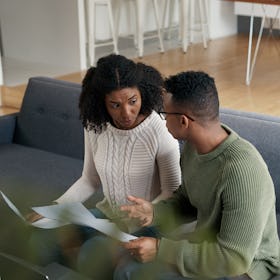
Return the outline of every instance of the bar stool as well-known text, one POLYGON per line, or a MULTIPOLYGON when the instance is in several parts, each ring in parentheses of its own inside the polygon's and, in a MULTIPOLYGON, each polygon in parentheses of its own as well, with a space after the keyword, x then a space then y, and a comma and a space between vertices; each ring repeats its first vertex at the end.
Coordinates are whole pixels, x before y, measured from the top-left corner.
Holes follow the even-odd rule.
POLYGON ((87 21, 88 53, 89 57, 90 65, 94 65, 95 61, 95 49, 98 47, 113 45, 114 49, 114 53, 118 54, 117 40, 116 35, 115 26, 113 18, 113 16, 111 0, 87 0, 87 21), (103 6, 107 7, 109 24, 112 38, 111 40, 101 41, 100 42, 96 41, 96 10, 97 6, 103 6))
POLYGON ((190 43, 194 42, 193 41, 193 36, 195 32, 201 32, 204 48, 207 48, 207 42, 209 39, 209 1, 207 0, 202 0, 194 1, 196 0, 191 0, 191 8, 190 15, 191 13, 190 24, 190 43), (195 16, 196 8, 198 8, 199 18, 198 22, 195 16), (198 4, 198 6, 195 5, 198 4))
MULTIPOLYGON (((3 80, 3 72, 2 57, 2 51, 0 47, 0 86, 3 85, 4 81, 3 80)), ((0 97, 0 106, 1 104, 1 95, 0 97)), ((1 29, 1 24, 0 26, 0 31, 1 29)))
MULTIPOLYGON (((138 50, 138 55, 139 57, 143 57, 144 45, 144 40, 158 37, 160 48, 160 52, 164 53, 163 40, 162 42, 161 30, 161 26, 160 22, 159 11, 158 0, 152 0, 153 9, 155 20, 157 31, 156 29, 157 34, 155 35, 145 35, 144 27, 145 19, 145 5, 147 2, 147 0, 129 0, 133 2, 134 6, 136 22, 136 29, 134 35, 134 40, 136 47, 138 50)), ((118 0, 117 15, 117 24, 116 22, 117 30, 117 36, 119 35, 120 13, 121 8, 121 4, 125 2, 122 1, 129 1, 127 0, 118 0)))
MULTIPOLYGON (((3 70, 2 63, 2 59, 1 48, 0 51, 0 88, 3 84, 3 70)), ((0 106, 4 105, 3 104, 3 101, 1 89, 0 90, 0 106)))
POLYGON ((0 86, 3 85, 3 69, 2 62, 2 58, 1 49, 0 52, 0 86))
POLYGON ((164 9, 162 23, 162 28, 165 29, 165 22, 168 15, 168 23, 167 28, 168 34, 168 38, 170 38, 170 32, 172 28, 172 24, 174 13, 174 6, 177 5, 179 10, 179 38, 182 42, 182 51, 186 53, 189 43, 193 42, 193 36, 194 32, 201 32, 204 48, 207 48, 207 41, 209 38, 208 15, 208 11, 209 9, 208 4, 208 0, 173 0, 171 4, 169 0, 165 0, 165 4, 164 9), (198 10, 199 20, 197 21, 195 16, 197 8, 198 10))
MULTIPOLYGON (((4 84, 3 71, 2 56, 1 47, 0 49, 0 87, 4 84)), ((2 90, 0 88, 0 106, 4 105, 3 104, 2 90)), ((1 31, 1 27, 0 25, 0 29, 1 31)))

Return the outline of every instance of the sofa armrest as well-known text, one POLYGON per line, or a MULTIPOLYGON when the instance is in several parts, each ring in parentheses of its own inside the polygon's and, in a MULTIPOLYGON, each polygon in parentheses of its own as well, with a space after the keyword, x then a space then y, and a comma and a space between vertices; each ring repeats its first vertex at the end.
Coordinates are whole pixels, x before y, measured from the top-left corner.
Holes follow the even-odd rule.
POLYGON ((16 123, 16 121, 18 113, 13 113, 15 114, 3 115, 5 116, 0 116, 0 144, 5 144, 14 142, 13 141, 16 123))

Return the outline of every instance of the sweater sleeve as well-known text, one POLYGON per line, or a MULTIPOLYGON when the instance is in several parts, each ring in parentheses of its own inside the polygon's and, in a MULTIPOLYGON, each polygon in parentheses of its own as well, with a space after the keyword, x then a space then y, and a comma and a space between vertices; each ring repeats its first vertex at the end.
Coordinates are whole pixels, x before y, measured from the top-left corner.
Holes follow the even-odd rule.
POLYGON ((60 203, 69 202, 83 202, 88 199, 92 195, 93 195, 98 188, 102 186, 94 164, 92 146, 90 142, 89 135, 88 131, 84 130, 85 147, 84 158, 84 164, 82 174, 80 178, 61 196, 54 202, 60 203))
POLYGON ((152 201, 155 203, 159 201, 167 198, 171 196, 181 183, 180 157, 179 144, 177 140, 173 138, 173 137, 168 131, 166 127, 164 127, 163 133, 159 135, 158 146, 158 151, 156 157, 156 161, 158 168, 161 190, 160 194, 152 201))
MULTIPOLYGON (((217 229, 212 228, 206 230, 201 240, 192 243, 188 238, 184 240, 176 241, 164 238, 161 240, 158 257, 162 260, 175 265, 183 276, 192 277, 200 277, 219 278, 225 276, 234 276, 243 274, 248 272, 261 242, 263 232, 270 212, 274 206, 275 197, 271 180, 266 167, 262 162, 255 158, 254 160, 248 161, 224 172, 223 176, 226 183, 220 197, 222 201, 221 222, 217 229)), ((207 199, 202 193, 200 199, 207 199)))
POLYGON ((187 223, 194 222, 197 218, 197 212, 196 208, 192 206, 189 200, 184 186, 182 184, 173 194, 170 198, 161 201, 154 205, 154 214, 153 225, 160 226, 163 230, 165 232, 173 231, 175 229, 179 226, 187 223))

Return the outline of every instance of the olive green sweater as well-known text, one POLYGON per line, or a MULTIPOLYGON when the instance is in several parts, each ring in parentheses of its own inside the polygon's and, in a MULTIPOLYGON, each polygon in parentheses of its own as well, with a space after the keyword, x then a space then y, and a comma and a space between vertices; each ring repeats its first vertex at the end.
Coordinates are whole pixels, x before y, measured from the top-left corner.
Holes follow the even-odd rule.
POLYGON ((238 136, 235 132, 224 126, 229 134, 228 138, 213 151, 207 154, 199 155, 193 147, 186 142, 181 160, 182 176, 182 184, 173 197, 154 206, 154 224, 172 227, 178 224, 197 219, 197 225, 193 233, 187 234, 181 239, 177 241, 165 238, 161 240, 158 254, 158 258, 175 265, 183 276, 198 278, 215 278, 240 275, 246 273, 254 280, 268 280, 274 274, 280 274, 280 246, 277 229, 275 206, 275 194, 272 180, 265 163, 261 156, 251 144, 238 136))

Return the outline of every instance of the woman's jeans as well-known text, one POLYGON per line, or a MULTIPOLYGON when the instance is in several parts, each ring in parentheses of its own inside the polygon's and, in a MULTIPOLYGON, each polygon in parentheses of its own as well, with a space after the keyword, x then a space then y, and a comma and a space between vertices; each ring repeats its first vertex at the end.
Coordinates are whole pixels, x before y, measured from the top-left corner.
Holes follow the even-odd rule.
MULTIPOLYGON (((180 274, 175 267, 158 261, 143 264, 134 259, 127 251, 121 247, 118 241, 115 241, 110 238, 103 235, 95 236, 85 242, 80 249, 78 257, 78 270, 83 274, 93 279, 112 280, 172 280, 191 280, 191 278, 186 278, 180 275, 180 274)), ((163 235, 154 227, 146 227, 134 233, 133 235, 159 238, 163 235)), ((246 274, 235 278, 220 278, 215 280, 251 280, 246 274)))
MULTIPOLYGON (((70 224, 59 228, 53 229, 35 229, 31 236, 29 243, 29 247, 31 252, 31 261, 37 264, 44 266, 52 262, 57 262, 61 264, 75 268, 76 264, 76 260, 75 258, 76 254, 75 250, 79 249, 85 241, 91 238, 91 237, 101 235, 98 231, 90 227, 78 226, 70 224)), ((97 218, 107 218, 99 209, 95 208, 89 211, 97 218)))
MULTIPOLYGON (((120 246, 119 241, 114 240, 108 237, 103 235, 98 235, 100 236, 95 236, 85 242, 80 249, 77 262, 77 265, 79 272, 93 279, 111 280, 113 277, 115 269, 122 258, 130 256, 126 250, 120 246)), ((132 234, 138 236, 155 237, 159 237, 159 233, 156 228, 152 227, 146 227, 132 234)))
MULTIPOLYGON (((126 250, 121 247, 118 241, 112 239, 92 228, 72 225, 68 225, 57 229, 48 230, 44 229, 36 229, 31 237, 30 244, 32 255, 32 261, 41 265, 46 265, 52 262, 58 262, 79 270, 83 274, 92 277, 93 279, 133 280, 190 280, 190 278, 183 277, 177 272, 175 268, 165 263, 157 262, 148 263, 144 264, 137 261, 128 254, 126 250), (79 250, 75 259, 69 261, 69 256, 73 257, 73 251, 76 247, 79 250)), ((162 236, 156 228, 152 227, 146 227, 133 234, 137 236, 146 236, 158 238, 162 236)), ((91 211, 96 218, 107 218, 101 211, 96 208, 91 211)), ((221 278, 216 280, 250 280, 245 274, 244 276, 232 278, 221 278)))

